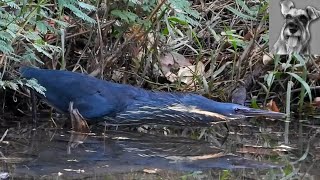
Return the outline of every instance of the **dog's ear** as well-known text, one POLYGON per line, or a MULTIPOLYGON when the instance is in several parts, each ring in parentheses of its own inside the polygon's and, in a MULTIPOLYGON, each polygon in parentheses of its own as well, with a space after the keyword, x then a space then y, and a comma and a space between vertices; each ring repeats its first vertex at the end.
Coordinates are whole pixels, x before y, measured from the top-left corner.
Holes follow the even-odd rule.
POLYGON ((306 9, 306 11, 311 20, 314 20, 320 17, 320 11, 315 8, 311 6, 307 6, 306 9))
POLYGON ((286 13, 287 15, 289 11, 291 8, 294 8, 294 5, 292 1, 288 0, 281 0, 280 2, 281 8, 281 12, 285 17, 286 13))

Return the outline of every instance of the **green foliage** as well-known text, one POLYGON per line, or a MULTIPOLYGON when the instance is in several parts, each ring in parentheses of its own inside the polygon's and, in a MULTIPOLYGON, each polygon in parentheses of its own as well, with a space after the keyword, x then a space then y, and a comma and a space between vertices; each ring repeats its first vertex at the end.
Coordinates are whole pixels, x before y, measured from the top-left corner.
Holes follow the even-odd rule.
POLYGON ((264 6, 265 8, 265 3, 262 3, 255 6, 249 8, 246 4, 246 2, 242 0, 236 0, 236 4, 237 4, 239 8, 237 9, 234 8, 230 6, 226 7, 226 8, 234 14, 244 19, 249 20, 257 21, 257 18, 256 18, 259 13, 260 10, 263 10, 264 6))
POLYGON ((112 10, 111 13, 113 16, 119 17, 122 20, 129 24, 136 23, 139 17, 134 13, 127 11, 121 10, 115 9, 117 10, 112 10))
POLYGON ((230 179, 231 175, 231 172, 228 170, 223 170, 219 179, 222 180, 226 180, 230 179))
POLYGON ((40 94, 45 95, 45 92, 46 90, 43 86, 39 85, 36 79, 30 79, 26 81, 27 82, 23 84, 28 87, 33 89, 40 94))
POLYGON ((235 30, 228 30, 221 33, 221 34, 227 37, 227 42, 231 43, 233 47, 234 50, 237 50, 239 46, 240 47, 244 49, 248 44, 248 42, 244 41, 242 36, 238 35, 235 30))
POLYGON ((189 1, 187 0, 169 0, 171 9, 173 9, 175 13, 175 16, 182 21, 184 21, 194 26, 199 25, 199 24, 198 20, 200 19, 200 15, 198 11, 191 9, 191 5, 189 1))
MULTIPOLYGON (((128 0, 130 1, 124 1, 124 3, 129 3, 124 7, 120 9, 121 5, 116 6, 119 7, 114 9, 110 12, 113 16, 120 19, 122 23, 125 23, 124 26, 131 25, 138 25, 150 28, 150 24, 145 22, 147 18, 149 18, 150 14, 157 6, 158 1, 154 0, 146 1, 128 0)), ((156 17, 160 18, 161 15, 166 14, 169 20, 171 21, 172 25, 177 24, 190 25, 194 26, 199 25, 200 13, 192 9, 189 0, 170 0, 160 8, 159 12, 156 13, 156 17)))
MULTIPOLYGON (((59 0, 57 1, 60 12, 56 13, 53 8, 47 5, 52 1, 44 0, 38 1, 37 4, 28 4, 23 1, 2 0, 0 3, 0 27, 0 52, 3 56, 9 65, 10 64, 10 60, 22 62, 23 61, 36 61, 42 64, 41 57, 45 56, 51 59, 54 57, 59 57, 61 50, 59 46, 48 43, 44 37, 48 34, 58 35, 60 30, 69 26, 69 24, 60 20, 55 18, 60 16, 59 13, 63 12, 66 7, 71 10, 75 16, 86 22, 92 24, 96 21, 86 14, 86 11, 93 11, 97 8, 89 4, 75 0, 59 0)), ((0 86, 3 88, 7 87, 16 90, 18 81, 1 81, 0 86)), ((41 91, 36 85, 36 83, 30 82, 26 84, 34 87, 35 89, 41 91)))
POLYGON ((81 10, 94 10, 96 9, 92 6, 88 4, 84 4, 86 3, 70 0, 71 1, 62 0, 57 1, 61 3, 58 3, 63 7, 65 7, 71 10, 75 15, 83 20, 93 24, 97 22, 96 21, 90 17, 85 13, 81 10), (80 9, 81 8, 83 9, 80 9))
MULTIPOLYGON (((306 76, 307 70, 306 62, 309 60, 308 59, 307 57, 302 57, 301 55, 297 54, 290 54, 287 59, 285 63, 280 64, 280 56, 276 55, 274 59, 275 65, 275 69, 267 74, 265 75, 264 79, 268 87, 265 92, 269 93, 271 88, 271 87, 276 79, 280 79, 285 76, 289 76, 291 78, 290 79, 287 86, 287 104, 290 104, 291 94, 291 86, 296 84, 300 84, 302 88, 300 96, 300 102, 299 100, 300 107, 300 111, 303 105, 305 96, 307 95, 311 103, 312 101, 312 97, 311 88, 309 84, 308 85, 306 76), (279 66, 280 68, 282 70, 279 70, 279 66), (299 83, 294 83, 297 82, 299 83)), ((290 108, 288 105, 287 109, 290 108)))
POLYGON ((9 88, 14 90, 18 90, 19 88, 19 84, 20 86, 24 85, 32 89, 33 89, 40 94, 45 95, 45 93, 46 89, 42 86, 37 83, 37 80, 33 79, 27 80, 24 82, 20 81, 22 80, 16 79, 18 80, 8 81, 4 81, 0 80, 0 87, 2 87, 4 89, 9 88))
POLYGON ((18 83, 13 81, 4 81, 0 80, 0 87, 2 87, 4 89, 8 88, 7 87, 14 90, 18 90, 18 83))
POLYGON ((289 72, 285 72, 288 74, 293 77, 299 82, 300 82, 305 90, 306 90, 309 97, 310 102, 312 102, 312 98, 311 89, 307 82, 298 75, 294 73, 289 72))

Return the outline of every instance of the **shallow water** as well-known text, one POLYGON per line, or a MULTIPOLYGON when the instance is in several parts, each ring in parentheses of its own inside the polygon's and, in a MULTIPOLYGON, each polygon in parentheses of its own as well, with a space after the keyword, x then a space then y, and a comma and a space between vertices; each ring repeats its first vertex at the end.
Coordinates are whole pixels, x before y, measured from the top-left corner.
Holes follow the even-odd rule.
POLYGON ((299 179, 319 179, 320 169, 317 164, 319 144, 317 125, 311 125, 310 120, 290 125, 290 131, 287 135, 284 131, 285 123, 280 121, 258 120, 229 123, 230 132, 226 132, 222 126, 205 129, 180 129, 157 127, 139 132, 135 129, 121 128, 109 128, 104 132, 104 127, 94 126, 94 134, 84 135, 70 132, 68 128, 52 128, 53 124, 44 119, 35 129, 28 123, 20 123, 18 119, 8 123, 3 123, 2 134, 8 129, 8 131, 0 145, 1 164, 0 169, 0 178, 29 179, 76 179, 80 178, 99 179, 205 179, 277 179, 285 177, 299 179), (285 138, 289 141, 286 145, 285 138))

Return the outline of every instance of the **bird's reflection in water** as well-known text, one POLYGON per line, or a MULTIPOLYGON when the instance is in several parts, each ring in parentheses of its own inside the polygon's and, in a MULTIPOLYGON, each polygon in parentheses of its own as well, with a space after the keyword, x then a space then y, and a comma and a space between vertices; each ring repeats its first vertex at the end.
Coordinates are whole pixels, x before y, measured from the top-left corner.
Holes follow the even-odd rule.
MULTIPOLYGON (((12 175, 14 177, 18 177, 22 175, 31 175, 36 178, 45 175, 49 175, 60 172, 67 176, 73 177, 75 172, 67 170, 79 170, 87 176, 91 176, 90 174, 122 173, 140 171, 146 168, 155 168, 164 170, 185 171, 199 171, 214 169, 237 169, 242 168, 266 169, 280 167, 270 164, 247 159, 231 154, 225 153, 224 149, 214 147, 210 143, 198 140, 193 140, 188 138, 164 136, 133 132, 118 131, 107 131, 106 135, 90 134, 72 133, 62 130, 57 130, 53 136, 48 130, 42 129, 38 129, 36 135, 29 141, 30 145, 24 145, 22 150, 18 148, 12 147, 5 149, 4 154, 14 154, 19 151, 19 155, 22 156, 35 157, 32 160, 14 163, 10 163, 4 162, 7 166, 14 165, 15 169, 12 175)), ((17 142, 21 140, 17 138, 17 142)))
POLYGON ((88 137, 89 133, 81 133, 73 131, 71 131, 71 133, 69 141, 67 147, 67 153, 70 154, 71 154, 71 149, 76 148, 77 148, 79 144, 83 144, 87 137, 88 137))
MULTIPOLYGON (((210 143, 198 140, 194 140, 187 138, 163 136, 133 132, 111 131, 104 136, 97 136, 94 134, 84 134, 72 132, 68 144, 68 154, 72 153, 71 149, 79 148, 79 144, 82 144, 88 147, 86 140, 91 141, 89 144, 92 144, 93 139, 99 140, 102 146, 104 146, 104 153, 108 152, 111 158, 115 154, 117 154, 116 159, 119 163, 124 160, 129 166, 131 161, 132 164, 143 164, 151 167, 164 168, 170 168, 184 170, 199 170, 211 168, 225 168, 229 169, 246 168, 269 168, 280 167, 271 164, 258 162, 240 157, 230 153, 226 153, 223 149, 213 146, 210 143), (113 152, 107 149, 111 149, 116 150, 113 152), (180 164, 177 166, 172 164, 180 164)), ((98 152, 95 150, 90 150, 86 149, 87 152, 91 151, 98 152)))

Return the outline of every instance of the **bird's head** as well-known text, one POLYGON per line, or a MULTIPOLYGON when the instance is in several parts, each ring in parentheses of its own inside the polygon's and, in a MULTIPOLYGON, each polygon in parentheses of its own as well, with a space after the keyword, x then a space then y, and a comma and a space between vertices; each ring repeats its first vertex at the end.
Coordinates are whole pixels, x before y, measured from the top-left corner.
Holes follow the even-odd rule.
POLYGON ((216 112, 229 117, 239 118, 252 117, 256 117, 263 116, 277 118, 281 118, 285 117, 285 114, 277 112, 266 110, 250 108, 248 107, 236 104, 228 103, 220 103, 222 104, 218 107, 220 108, 216 108, 216 112))
POLYGON ((213 113, 222 115, 229 118, 234 118, 239 119, 237 118, 256 117, 263 116, 275 118, 281 118, 285 117, 285 114, 277 112, 259 109, 250 108, 245 106, 231 103, 225 103, 214 101, 198 95, 188 95, 190 96, 185 96, 181 102, 185 105, 193 107, 193 111, 199 113, 209 115, 207 114, 213 113))

